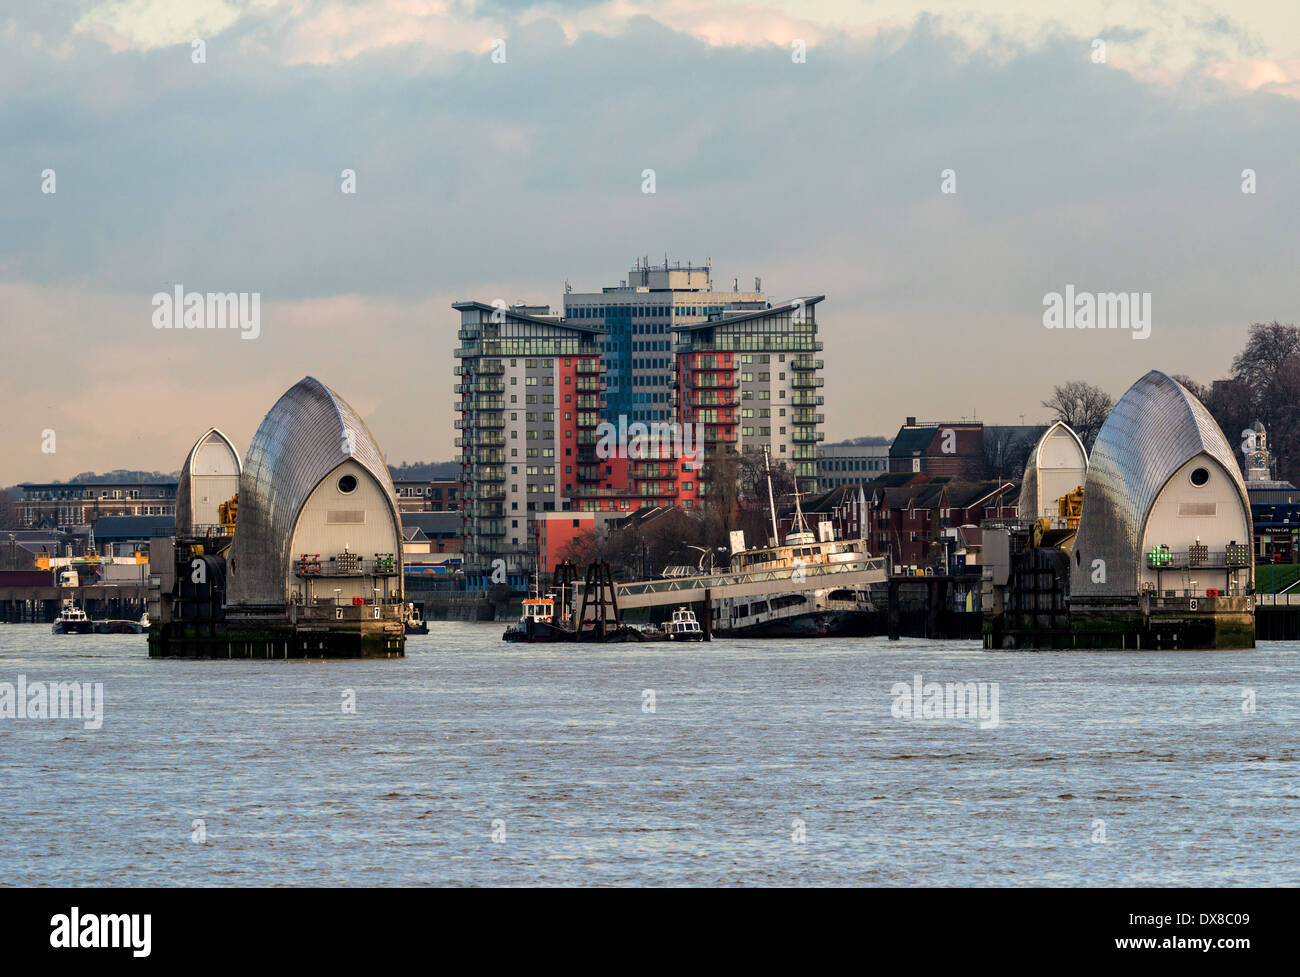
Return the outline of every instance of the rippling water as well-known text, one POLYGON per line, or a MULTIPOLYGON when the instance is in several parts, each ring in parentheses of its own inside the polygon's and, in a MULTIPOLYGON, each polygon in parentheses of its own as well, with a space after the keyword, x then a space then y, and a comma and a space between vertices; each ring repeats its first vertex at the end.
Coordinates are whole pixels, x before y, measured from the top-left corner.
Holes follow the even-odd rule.
POLYGON ((1300 645, 1274 642, 1248 652, 984 652, 977 644, 849 639, 791 643, 719 640, 703 645, 518 646, 499 641, 502 625, 433 623, 430 635, 410 638, 405 660, 366 662, 210 662, 149 660, 143 636, 52 636, 45 625, 0 625, 0 680, 103 682, 106 712, 99 731, 72 720, 0 719, 0 882, 21 885, 296 885, 485 884, 1294 885, 1298 880, 1300 645), (892 685, 922 681, 998 683, 1000 722, 987 730, 971 719, 895 719, 892 685), (342 710, 346 689, 355 692, 355 714, 342 710), (205 843, 192 841, 196 818, 204 821, 205 843))

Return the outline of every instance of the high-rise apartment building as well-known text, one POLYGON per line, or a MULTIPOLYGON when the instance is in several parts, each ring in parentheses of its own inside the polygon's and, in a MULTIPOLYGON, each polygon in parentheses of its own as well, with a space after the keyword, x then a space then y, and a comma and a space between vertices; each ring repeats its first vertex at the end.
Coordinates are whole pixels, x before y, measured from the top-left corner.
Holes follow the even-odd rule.
POLYGON ((566 293, 564 297, 565 319, 602 329, 604 335, 599 340, 606 381, 603 410, 605 418, 616 424, 621 415, 629 422, 671 421, 673 417, 673 338, 677 330, 703 322, 727 308, 759 308, 767 303, 756 278, 754 291, 739 291, 739 280, 733 280, 731 291, 713 291, 710 265, 698 266, 675 264, 651 265, 647 258, 637 260, 626 281, 595 293, 566 293))
POLYGON ((504 579, 521 588, 536 565, 538 514, 570 511, 629 513, 646 505, 697 507, 706 503, 713 469, 706 462, 727 453, 770 448, 774 460, 790 464, 804 489, 815 488, 823 395, 815 308, 824 296, 809 296, 772 306, 756 279, 753 292, 712 290, 709 267, 654 266, 638 259, 626 282, 598 293, 566 293, 564 316, 543 306, 454 302, 461 315, 457 399, 467 586, 473 590, 504 579), (635 445, 648 436, 649 448, 635 445))
POLYGON ((568 321, 545 306, 505 306, 469 301, 452 304, 461 313, 456 392, 462 468, 462 503, 467 584, 472 590, 505 578, 518 587, 535 568, 536 540, 530 514, 563 510, 580 481, 596 480, 595 451, 601 386, 600 329, 568 321))

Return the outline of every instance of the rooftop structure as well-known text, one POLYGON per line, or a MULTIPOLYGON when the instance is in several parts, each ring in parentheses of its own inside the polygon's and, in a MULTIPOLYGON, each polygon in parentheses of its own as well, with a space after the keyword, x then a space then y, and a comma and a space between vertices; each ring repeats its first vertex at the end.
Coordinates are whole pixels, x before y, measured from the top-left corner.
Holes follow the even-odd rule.
POLYGON ((1065 423, 1057 421, 1048 428, 1031 451, 1025 466, 1019 502, 1019 515, 1026 519, 1052 518, 1058 515, 1057 500, 1083 485, 1088 463, 1087 453, 1076 433, 1065 423))
POLYGON ((282 605, 319 596, 373 599, 378 588, 381 598, 400 597, 401 575, 377 571, 374 565, 400 553, 401 523, 386 462, 366 424, 345 401, 314 377, 306 377, 284 394, 269 411, 254 435, 240 479, 238 516, 229 562, 229 605, 282 605), (299 564, 304 553, 321 558, 319 572, 305 573, 299 564))
POLYGON ((1241 595, 1254 583, 1249 552, 1252 534, 1249 500, 1230 445, 1206 408, 1178 382, 1155 369, 1134 384, 1115 405, 1099 433, 1088 465, 1081 517, 1073 553, 1077 573, 1071 583, 1072 604, 1080 599, 1131 596, 1148 589, 1169 596, 1203 595, 1207 587, 1241 595), (1163 547, 1170 553, 1168 562, 1148 558, 1149 553, 1163 547), (1232 546, 1245 546, 1245 558, 1233 561, 1232 546))
POLYGON ((817 487, 824 490, 853 485, 876 478, 888 470, 889 444, 868 445, 834 444, 819 449, 817 461, 817 487))
POLYGON ((916 417, 908 417, 892 441, 889 452, 889 470, 892 474, 909 472, 968 479, 981 479, 985 472, 983 424, 978 422, 918 422, 916 417))
POLYGON ((663 265, 652 265, 648 257, 637 259, 626 280, 597 292, 565 293, 565 319, 599 327, 603 334, 599 342, 607 385, 601 410, 605 418, 616 424, 622 415, 630 422, 670 421, 672 417, 673 336, 681 327, 701 323, 728 308, 764 308, 767 302, 757 280, 753 291, 740 291, 739 282, 734 280, 730 292, 713 290, 711 262, 701 266, 670 264, 666 256, 663 265))
POLYGON ((22 497, 15 505, 23 528, 53 528, 65 530, 92 523, 103 515, 174 515, 177 491, 177 481, 165 480, 154 482, 121 482, 99 481, 52 483, 21 483, 22 497))
POLYGON ((220 530, 219 506, 237 494, 242 466, 238 452, 233 443, 226 435, 214 427, 209 429, 194 444, 183 463, 176 489, 175 530, 180 536, 201 535, 208 529, 220 530))

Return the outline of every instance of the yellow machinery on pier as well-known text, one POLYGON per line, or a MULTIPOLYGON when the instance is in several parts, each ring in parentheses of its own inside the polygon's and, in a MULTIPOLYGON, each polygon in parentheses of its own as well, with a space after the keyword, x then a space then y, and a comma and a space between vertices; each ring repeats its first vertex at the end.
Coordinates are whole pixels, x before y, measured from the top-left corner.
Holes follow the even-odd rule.
POLYGON ((219 504, 218 509, 220 523, 227 537, 232 535, 236 524, 238 501, 238 492, 228 500, 219 504))

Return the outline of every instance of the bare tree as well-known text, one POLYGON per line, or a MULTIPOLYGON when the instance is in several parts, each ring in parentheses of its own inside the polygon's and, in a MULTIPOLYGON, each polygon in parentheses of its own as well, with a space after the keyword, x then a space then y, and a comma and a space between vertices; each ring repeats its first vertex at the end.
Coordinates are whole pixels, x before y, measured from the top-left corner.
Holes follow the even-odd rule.
MULTIPOLYGON (((739 457, 740 477, 740 492, 742 501, 767 506, 767 468, 762 452, 758 450, 749 450, 739 457)), ((778 500, 790 495, 795 489, 796 479, 794 471, 786 461, 775 460, 770 463, 774 498, 778 500)))
POLYGON ((1113 406, 1112 398, 1101 388, 1083 381, 1069 381, 1054 387, 1052 397, 1042 402, 1043 406, 1054 412, 1055 418, 1070 426, 1081 439, 1086 449, 1090 452, 1100 429, 1113 406))
POLYGON ((1275 320, 1269 323, 1255 323, 1251 325, 1245 347, 1234 359, 1232 364, 1233 378, 1244 382, 1258 398, 1275 382, 1277 372, 1289 357, 1300 354, 1300 330, 1293 324, 1283 324, 1275 320))
POLYGON ((1172 378, 1183 386, 1199 400, 1204 404, 1210 394, 1211 386, 1204 386, 1185 374, 1173 374, 1172 378))
POLYGON ((18 528, 18 516, 17 509, 12 496, 8 491, 0 491, 0 528, 18 528))
POLYGON ((1022 477, 1028 456, 1046 428, 1039 427, 1028 435, 1017 434, 1015 430, 1005 427, 985 427, 983 444, 984 478, 1015 481, 1022 477))
POLYGON ((1300 476, 1300 328, 1275 321, 1251 324, 1246 344, 1232 362, 1232 386, 1226 380, 1214 385, 1222 394, 1211 396, 1209 407, 1230 441, 1235 444, 1239 433, 1258 419, 1265 425, 1279 477, 1294 481, 1300 476))

